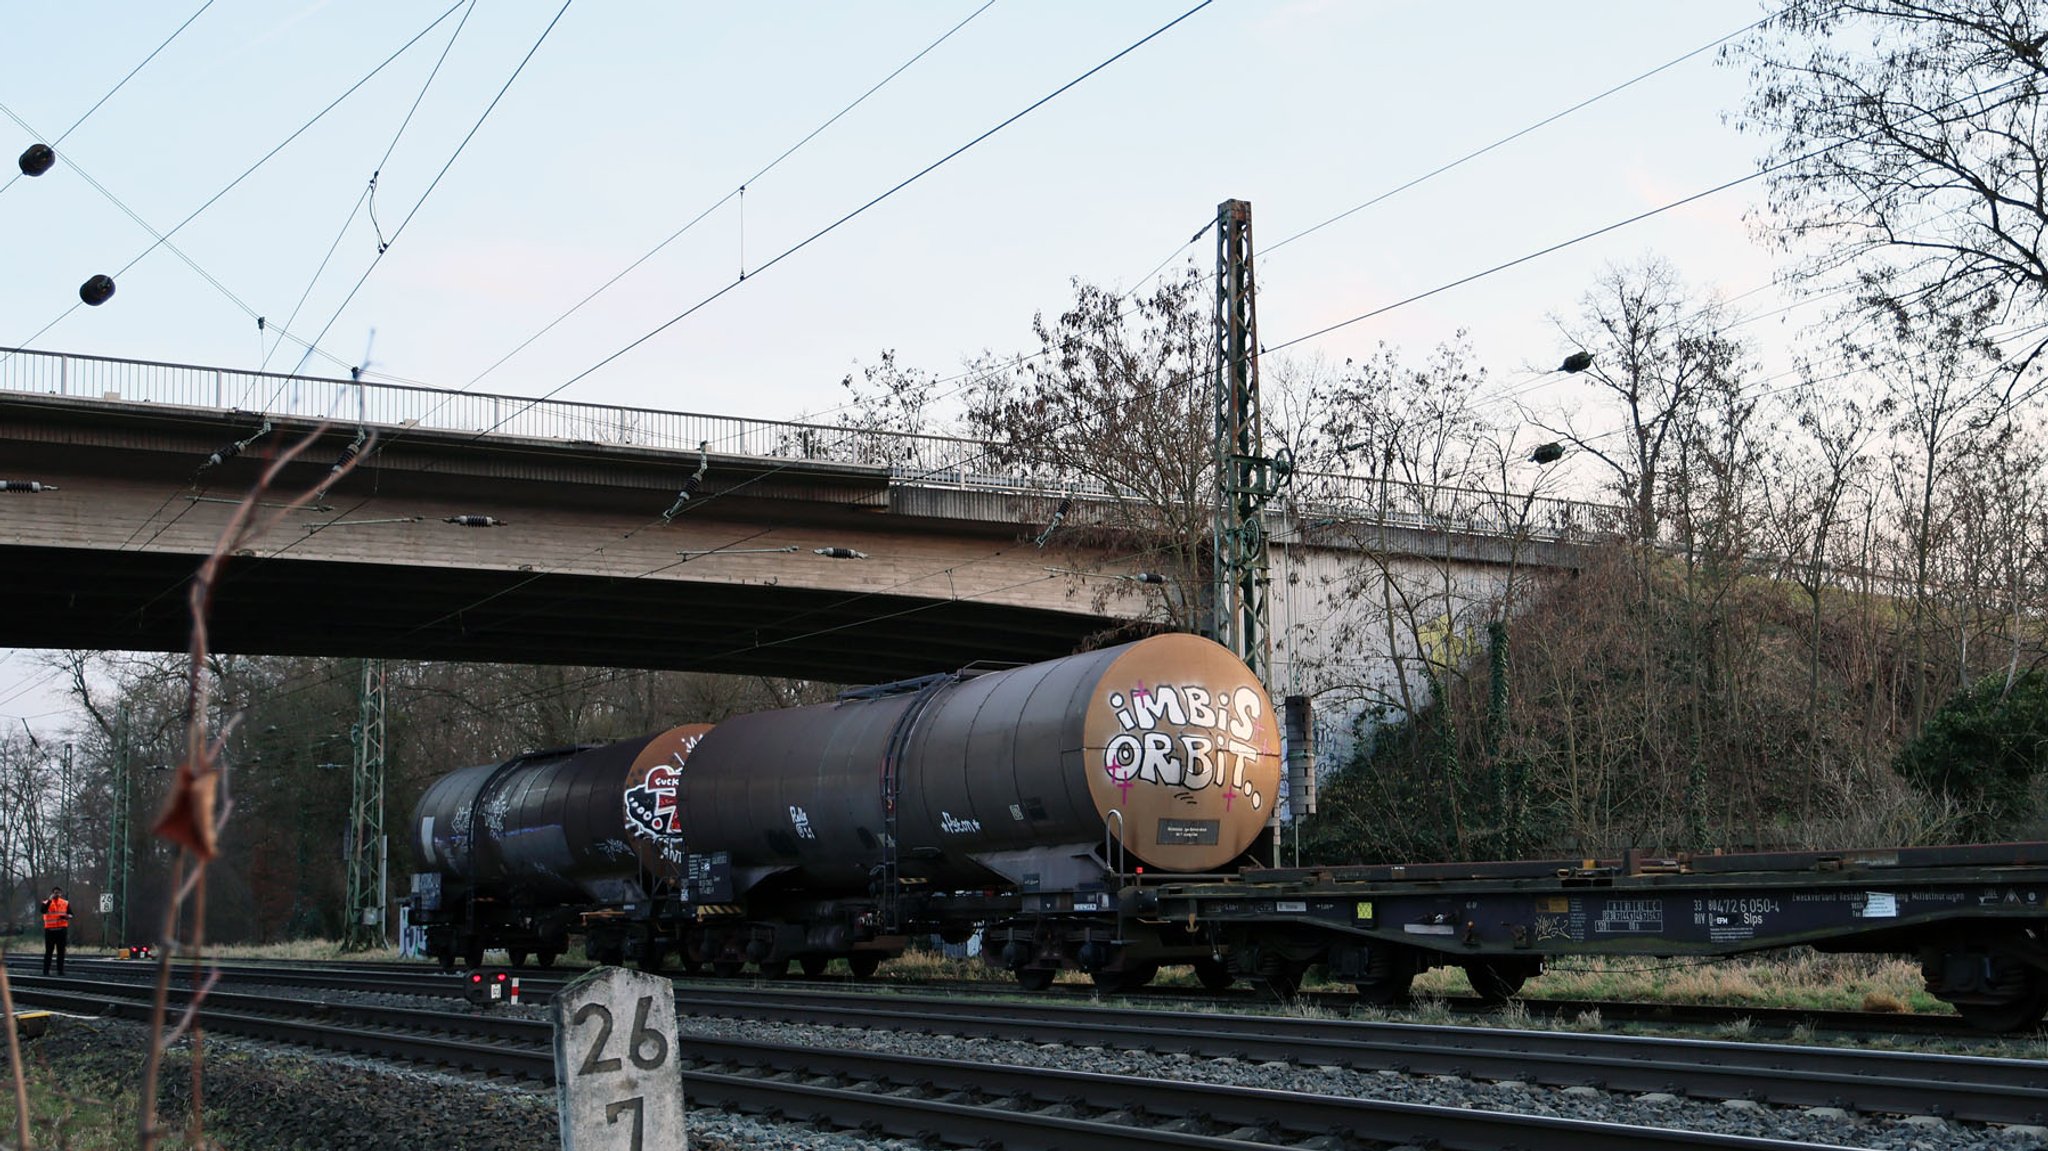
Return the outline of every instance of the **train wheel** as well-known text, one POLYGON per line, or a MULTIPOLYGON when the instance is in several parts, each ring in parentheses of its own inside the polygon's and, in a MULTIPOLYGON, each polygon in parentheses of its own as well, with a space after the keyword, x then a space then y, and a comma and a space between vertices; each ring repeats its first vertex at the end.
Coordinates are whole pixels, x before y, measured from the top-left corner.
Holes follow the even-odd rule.
POLYGON ((543 949, 538 952, 537 959, 537 965, 543 969, 548 969, 553 967, 559 957, 558 952, 548 949, 543 949))
POLYGON ((1362 1003, 1373 1006, 1391 1006, 1404 1003, 1408 1000, 1414 972, 1395 974, 1358 981, 1354 984, 1362 1003))
POLYGON ((481 938, 473 937, 466 942, 464 957, 468 967, 472 969, 479 968, 483 965, 485 946, 481 938))
POLYGON ((743 973, 745 966, 744 961, 732 960, 714 960, 711 965, 712 970, 715 975, 722 978, 736 978, 743 973))
POLYGON ((1509 961, 1476 961, 1464 964, 1463 969, 1476 995, 1485 1002, 1494 1004, 1505 1003, 1516 995, 1530 976, 1535 973, 1528 965, 1509 961))
POLYGON ((1208 958, 1195 960, 1192 966, 1195 977, 1205 989, 1214 992, 1223 990, 1231 986, 1235 979, 1224 959, 1208 958))
POLYGON ((792 961, 784 959, 762 962, 757 965, 758 971, 762 977, 770 979, 785 979, 791 974, 792 966, 792 961))
POLYGON ((1056 973, 1055 969, 1039 967, 1021 967, 1014 970, 1019 986, 1024 990, 1038 992, 1047 990, 1052 986, 1056 973))
POLYGON ((829 957, 814 955, 808 955, 800 958, 798 962, 804 976, 810 978, 817 978, 823 976, 829 965, 829 957))
POLYGON ((508 950, 508 965, 514 968, 523 968, 527 965, 529 957, 527 952, 519 950, 508 950))
POLYGON ((878 970, 884 957, 879 952, 854 952, 847 957, 850 970, 856 980, 866 980, 872 978, 878 970))
POLYGON ((1272 996, 1283 1001, 1293 999, 1298 995, 1305 966, 1276 953, 1268 952, 1260 957, 1257 976, 1272 996))
POLYGON ((2031 1030, 2048 1018, 2048 980, 2037 977, 2029 980, 2024 991, 2012 998, 1997 1003, 1957 1002, 1953 1004, 1959 1015, 1975 1029, 1999 1034, 2031 1030))
POLYGON ((1111 993, 1125 993, 1137 990, 1149 984, 1157 975, 1157 965, 1146 963, 1119 970, 1104 969, 1094 972, 1091 977, 1096 987, 1111 993))

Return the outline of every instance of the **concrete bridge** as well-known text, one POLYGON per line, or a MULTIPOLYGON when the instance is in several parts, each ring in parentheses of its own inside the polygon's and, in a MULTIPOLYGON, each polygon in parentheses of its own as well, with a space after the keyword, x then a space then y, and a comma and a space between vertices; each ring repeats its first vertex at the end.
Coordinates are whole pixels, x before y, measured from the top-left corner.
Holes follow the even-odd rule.
MULTIPOLYGON (((317 489, 361 426, 375 435, 375 452, 312 507, 289 513, 231 564, 213 605, 210 633, 220 651, 586 664, 796 675, 838 682, 877 681, 985 660, 1030 661, 1068 653, 1089 636, 1147 616, 1146 588, 1129 564, 1104 555, 1059 558, 1031 542, 1067 497, 1082 509, 1115 493, 1031 483, 978 470, 987 445, 966 440, 149 362, 0 348, 0 554, 16 577, 0 625, 0 646, 179 651, 188 641, 188 580, 263 467, 295 441, 314 439, 268 500, 317 489), (662 517, 699 463, 697 444, 709 444, 702 485, 670 520, 662 517), (246 447, 210 466, 209 456, 239 442, 246 447)), ((1584 504, 1442 489, 1402 489, 1325 475, 1308 478, 1275 524, 1278 620, 1280 674, 1344 599, 1373 599, 1356 575, 1360 549, 1372 551, 1386 592, 1405 564, 1452 601, 1489 594, 1510 566, 1569 567, 1578 544, 1600 530, 1604 509, 1584 504)))

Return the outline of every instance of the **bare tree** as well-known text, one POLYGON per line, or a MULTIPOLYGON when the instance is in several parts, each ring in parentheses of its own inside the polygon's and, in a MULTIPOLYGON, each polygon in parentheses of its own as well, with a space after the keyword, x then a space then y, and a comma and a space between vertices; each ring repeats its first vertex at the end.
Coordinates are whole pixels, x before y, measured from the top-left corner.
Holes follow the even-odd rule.
MULTIPOLYGON (((2048 20, 2036 0, 1793 0, 1727 58, 1748 64, 1754 82, 1740 125, 1770 140, 1770 234, 1803 260, 1798 270, 1809 283, 1845 282, 1858 287, 1860 304, 1877 309, 1908 304, 1942 314, 1968 312, 2001 322, 2039 314, 2048 299, 2048 138, 2042 132, 2048 20)), ((2017 358, 2030 365, 2048 343, 2045 337, 2017 358)))
POLYGON ((1909 728, 1917 731, 1936 701, 1931 697, 1963 682, 1934 676, 1926 643, 1936 609, 1930 579, 1952 522, 1937 510, 1937 501, 1973 454, 1969 445, 1995 422, 2003 408, 2003 397, 1996 386, 1997 349, 1983 336, 1984 308, 1958 314, 1895 305, 1886 309, 1888 322, 1875 330, 1873 339, 1853 345, 1853 351, 1884 390, 1876 413, 1889 422, 1892 444, 1889 480, 1905 533, 1906 587, 1911 596, 1911 629, 1907 640, 1909 728))
POLYGON ((1670 264, 1654 257, 1632 267, 1610 267, 1583 299, 1578 319, 1555 321, 1570 348, 1593 355, 1583 375, 1597 387, 1603 406, 1621 418, 1619 433, 1604 433, 1585 428, 1569 413, 1544 426, 1610 470, 1615 490, 1631 510, 1635 539, 1654 542, 1663 521, 1664 474, 1679 446, 1680 429, 1695 418, 1697 406, 1708 389, 1730 377, 1739 358, 1739 345, 1720 334, 1721 310, 1716 302, 1694 298, 1670 264))
POLYGON ((1012 371, 990 361, 966 398, 970 432, 993 443, 992 462, 1076 494, 1058 528, 1073 543, 1106 545, 1159 578, 1144 585, 1158 613, 1155 623, 1178 630, 1200 630, 1209 610, 1209 570, 1214 503, 1208 382, 1212 331, 1204 276, 1190 267, 1179 278, 1161 279, 1152 291, 1128 299, 1108 289, 1076 280, 1073 306, 1056 317, 1037 316, 1033 326, 1042 352, 1012 371))

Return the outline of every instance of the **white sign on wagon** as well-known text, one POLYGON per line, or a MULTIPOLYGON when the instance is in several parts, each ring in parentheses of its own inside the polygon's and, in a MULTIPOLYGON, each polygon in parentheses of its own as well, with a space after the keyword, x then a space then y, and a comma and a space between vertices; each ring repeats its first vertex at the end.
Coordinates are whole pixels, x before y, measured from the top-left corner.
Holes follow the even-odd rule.
POLYGON ((677 1055, 678 1038, 673 983, 658 976, 615 967, 598 967, 566 985, 551 1001, 562 1151, 682 1151, 686 1148, 684 1095, 677 1055))

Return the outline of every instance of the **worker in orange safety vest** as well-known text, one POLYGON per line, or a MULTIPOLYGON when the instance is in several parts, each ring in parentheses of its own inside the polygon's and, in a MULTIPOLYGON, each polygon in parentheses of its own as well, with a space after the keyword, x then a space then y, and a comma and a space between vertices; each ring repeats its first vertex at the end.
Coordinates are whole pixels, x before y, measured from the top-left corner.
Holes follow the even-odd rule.
POLYGON ((53 888, 50 897, 41 904, 45 938, 45 951, 41 973, 50 974, 51 960, 54 955, 58 975, 63 975, 71 915, 70 904, 64 897, 61 888, 53 888))

